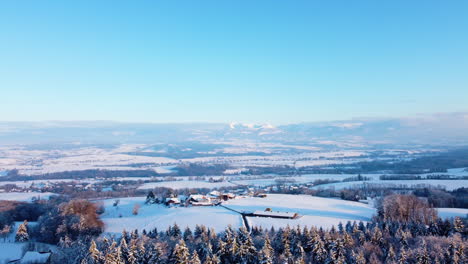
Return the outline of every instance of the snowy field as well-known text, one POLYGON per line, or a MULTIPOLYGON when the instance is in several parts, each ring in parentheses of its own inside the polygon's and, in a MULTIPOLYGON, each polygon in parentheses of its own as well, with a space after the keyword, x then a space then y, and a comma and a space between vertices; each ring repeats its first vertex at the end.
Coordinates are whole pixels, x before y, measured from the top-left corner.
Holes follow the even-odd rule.
POLYGON ((18 169, 21 174, 31 175, 67 171, 75 171, 96 169, 119 170, 127 170, 150 169, 162 174, 170 173, 176 165, 191 163, 228 164, 235 169, 242 168, 246 166, 255 166, 259 167, 288 165, 298 167, 337 164, 345 164, 368 160, 366 151, 357 150, 325 151, 313 146, 297 146, 267 143, 256 143, 250 144, 246 142, 223 142, 230 146, 222 145, 213 152, 197 152, 201 157, 181 159, 176 159, 169 157, 162 157, 150 155, 135 155, 131 153, 155 153, 162 154, 157 151, 150 151, 151 146, 142 144, 125 144, 112 148, 88 147, 84 146, 68 149, 29 149, 24 146, 10 146, 0 147, 0 171, 6 171, 14 169, 18 169), (269 155, 247 155, 250 152, 259 152, 266 153, 269 155), (295 149, 301 153, 288 153, 288 149, 295 149), (243 154, 233 156, 225 154, 243 154), (282 151, 287 151, 283 155, 282 151))
POLYGON ((176 222, 182 230, 186 227, 190 227, 193 230, 197 224, 206 226, 210 228, 214 228, 217 232, 223 231, 229 224, 234 228, 242 227, 243 223, 240 215, 236 213, 217 206, 203 207, 176 207, 170 208, 160 205, 144 205, 145 197, 134 197, 130 198, 121 198, 118 207, 113 206, 115 199, 104 200, 105 212, 102 216, 105 226, 105 232, 113 234, 120 234, 123 229, 130 230, 139 229, 140 231, 144 229, 148 231, 157 228, 160 230, 165 230, 176 222), (133 215, 132 210, 135 204, 139 204, 141 207, 137 216, 133 215))
POLYGON ((3 240, 0 240, 0 263, 7 263, 8 261, 20 259, 22 256, 22 251, 23 247, 28 243, 19 243, 3 242, 3 240))
POLYGON ((27 202, 31 202, 33 198, 42 199, 47 199, 51 196, 56 194, 53 193, 45 192, 46 193, 32 192, 23 193, 21 192, 11 192, 9 193, 0 193, 0 200, 19 201, 27 202))
POLYGON ((170 158, 160 157, 154 157, 126 154, 138 151, 147 146, 136 144, 124 144, 113 149, 109 149, 96 147, 86 147, 70 149, 30 150, 22 146, 0 147, 0 171, 7 170, 18 169, 20 173, 28 175, 68 171, 76 171, 94 169, 123 170, 153 169, 161 171, 164 170, 164 166, 173 165, 178 163, 178 161, 170 158), (147 164, 144 166, 135 166, 135 164, 147 164))
POLYGON ((334 188, 335 190, 339 190, 349 188, 361 187, 365 184, 371 184, 377 186, 381 186, 383 187, 392 185, 395 186, 405 185, 409 187, 423 184, 427 185, 431 185, 435 187, 439 186, 444 188, 449 191, 463 187, 468 187, 468 180, 429 180, 423 179, 425 180, 384 180, 386 181, 378 180, 374 180, 362 182, 342 182, 326 184, 315 186, 314 185, 313 189, 321 189, 334 188))
POLYGON ((174 181, 156 182, 146 183, 139 187, 139 189, 151 189, 159 187, 163 187, 175 189, 196 188, 208 188, 210 189, 224 187, 229 187, 236 186, 236 185, 229 182, 217 182, 197 181, 182 180, 180 181, 174 181))
POLYGON ((468 217, 468 209, 458 208, 437 208, 438 214, 440 218, 448 219, 456 217, 468 217))
MULTIPOLYGON (((232 181, 234 183, 242 185, 248 185, 262 187, 267 186, 274 185, 278 183, 278 181, 289 181, 293 184, 295 183, 299 184, 315 182, 313 181, 318 180, 324 180, 328 179, 341 181, 347 178, 353 177, 357 177, 359 174, 305 174, 307 175, 295 176, 289 176, 285 177, 281 176, 269 178, 261 179, 247 179, 232 181)), ((360 174, 364 177, 367 177, 378 181, 380 174, 360 174)))
POLYGON ((270 207, 273 211, 290 212, 298 213, 303 216, 298 219, 280 219, 253 217, 247 218, 252 225, 256 225, 268 228, 272 226, 277 227, 283 227, 287 225, 294 226, 298 225, 319 226, 326 228, 336 225, 340 222, 344 223, 348 221, 369 221, 372 216, 376 212, 374 208, 362 203, 333 199, 316 197, 304 195, 268 194, 267 198, 257 198, 253 197, 241 198, 228 201, 222 204, 228 207, 238 211, 252 212, 258 210, 264 210, 270 207))
POLYGON ((468 176, 468 168, 451 168, 453 169, 448 169, 447 172, 437 173, 430 173, 422 174, 423 177, 426 177, 430 175, 447 175, 459 177, 468 176))

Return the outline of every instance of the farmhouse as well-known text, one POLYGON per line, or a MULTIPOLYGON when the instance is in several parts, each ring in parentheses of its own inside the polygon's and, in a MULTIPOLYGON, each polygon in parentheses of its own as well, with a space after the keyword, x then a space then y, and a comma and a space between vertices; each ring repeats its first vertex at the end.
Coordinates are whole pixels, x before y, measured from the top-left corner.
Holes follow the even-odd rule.
POLYGON ((221 195, 221 199, 225 201, 230 200, 228 199, 233 199, 237 196, 235 194, 231 193, 225 193, 221 195))
POLYGON ((187 200, 188 203, 194 206, 212 206, 213 204, 213 203, 212 199, 208 196, 197 194, 193 195, 190 195, 187 200))
POLYGON ((166 198, 165 203, 167 206, 176 205, 180 204, 180 200, 177 198, 171 197, 173 198, 166 198))
POLYGON ((208 195, 210 198, 214 198, 216 199, 220 197, 221 195, 222 194, 218 191, 210 191, 212 192, 208 193, 208 195))

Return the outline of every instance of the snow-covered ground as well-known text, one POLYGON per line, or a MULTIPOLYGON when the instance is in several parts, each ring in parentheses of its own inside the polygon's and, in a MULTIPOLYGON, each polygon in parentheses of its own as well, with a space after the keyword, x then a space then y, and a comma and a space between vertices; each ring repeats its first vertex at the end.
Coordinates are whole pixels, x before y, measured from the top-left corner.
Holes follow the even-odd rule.
POLYGON ((151 189, 159 187, 163 187, 175 189, 196 188, 211 188, 209 189, 224 187, 229 187, 234 186, 236 185, 229 182, 217 182, 199 181, 181 180, 179 181, 172 181, 156 182, 146 183, 139 187, 139 189, 151 189))
MULTIPOLYGON (((328 179, 341 181, 347 178, 353 177, 357 177, 359 174, 305 174, 307 175, 295 176, 289 176, 285 177, 283 176, 273 177, 261 179, 260 178, 256 179, 250 179, 236 180, 231 182, 242 185, 248 185, 261 187, 265 186, 274 185, 282 181, 301 184, 314 182, 316 180, 324 180, 328 179)), ((362 174, 363 177, 367 177, 373 179, 378 180, 381 174, 362 174)))
POLYGON ((144 205, 145 197, 133 197, 129 198, 121 198, 118 207, 113 206, 115 199, 104 200, 105 212, 102 216, 105 226, 105 233, 120 234, 123 229, 130 230, 139 229, 140 231, 144 229, 148 231, 157 228, 160 230, 165 230, 176 222, 182 230, 186 227, 190 227, 193 230, 197 224, 206 226, 214 229, 219 232, 223 230, 229 225, 235 228, 241 227, 243 223, 240 215, 221 207, 216 206, 204 207, 175 207, 169 208, 162 205, 144 205), (140 204, 139 215, 133 215, 132 210, 135 204, 140 204))
POLYGON ((437 208, 438 213, 439 217, 444 218, 453 218, 458 216, 459 217, 468 217, 468 209, 458 208, 437 208))
POLYGON ((26 193, 18 192, 11 192, 9 193, 0 193, 0 200, 21 201, 26 202, 30 202, 33 198, 40 199, 47 199, 51 196, 56 194, 48 192, 43 193, 35 192, 24 192, 26 193))
POLYGON ((344 150, 342 151, 332 151, 324 152, 320 151, 312 152, 307 152, 296 154, 290 154, 261 156, 252 155, 230 156, 200 157, 198 158, 184 159, 183 162, 198 163, 225 164, 238 168, 241 168, 249 166, 263 167, 268 166, 282 166, 286 165, 298 167, 339 164, 346 164, 368 160, 366 157, 367 152, 348 150, 344 150))
POLYGON ((375 214, 375 209, 366 204, 355 202, 327 198, 323 198, 305 195, 268 194, 266 198, 247 197, 226 201, 223 205, 238 211, 252 212, 258 210, 264 210, 270 207, 273 211, 292 212, 302 215, 302 217, 297 219, 280 219, 257 217, 248 217, 249 222, 253 225, 258 225, 266 228, 275 227, 282 227, 287 225, 294 226, 298 225, 319 226, 326 228, 336 225, 340 222, 344 223, 348 221, 369 221, 371 217, 375 214))
POLYGON ((224 142, 218 150, 207 152, 197 152, 196 158, 176 159, 168 157, 158 157, 151 155, 136 155, 132 153, 159 152, 150 150, 152 146, 141 144, 125 144, 111 148, 103 148, 96 146, 87 146, 63 149, 30 149, 21 145, 0 147, 0 171, 6 171, 14 169, 18 169, 20 173, 29 175, 67 171, 74 171, 94 169, 123 170, 151 169, 163 174, 171 172, 171 168, 181 163, 195 163, 228 164, 235 170, 247 166, 276 166, 287 165, 299 167, 307 166, 337 164, 344 164, 367 160, 367 152, 359 150, 326 151, 314 146, 289 145, 268 143, 256 143, 241 141, 237 142, 224 142), (267 155, 247 155, 253 152, 267 153, 267 155), (294 149, 299 153, 289 153, 290 149, 294 149), (233 155, 229 154, 244 154, 246 155, 233 155))
POLYGON ((315 186, 314 185, 313 189, 321 189, 334 188, 335 190, 339 190, 349 188, 361 187, 365 184, 370 184, 376 186, 383 186, 381 187, 390 186, 398 186, 405 185, 409 187, 414 186, 425 184, 426 185, 431 185, 436 187, 439 186, 444 188, 449 191, 463 187, 468 187, 468 180, 428 180, 424 179, 422 180, 384 180, 386 181, 378 180, 374 180, 362 182, 342 182, 326 184, 315 186))
POLYGON ((459 177, 466 176, 468 176, 468 168, 450 168, 452 169, 448 169, 447 172, 443 172, 439 173, 440 172, 434 173, 430 173, 422 174, 423 177, 426 177, 430 175, 447 175, 459 177))
POLYGON ((133 152, 145 147, 145 145, 133 144, 124 144, 113 149, 109 149, 96 147, 85 147, 73 149, 30 150, 22 146, 0 147, 0 171, 7 170, 18 169, 20 173, 27 175, 79 170, 97 169, 120 170, 131 170, 159 168, 162 166, 178 164, 178 160, 162 157, 153 157, 137 155, 131 155, 127 152, 133 152), (146 164, 139 166, 135 166, 135 164, 146 164))
POLYGON ((3 242, 3 240, 0 240, 0 263, 7 263, 8 261, 20 259, 22 256, 22 251, 23 247, 28 243, 3 242))

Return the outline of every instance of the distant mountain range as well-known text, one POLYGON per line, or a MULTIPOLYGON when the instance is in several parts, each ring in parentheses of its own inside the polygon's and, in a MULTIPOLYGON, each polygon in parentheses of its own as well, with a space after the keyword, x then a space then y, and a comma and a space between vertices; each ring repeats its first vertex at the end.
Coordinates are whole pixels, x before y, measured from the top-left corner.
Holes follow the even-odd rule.
POLYGON ((105 121, 62 122, 58 121, 40 122, 0 122, 0 144, 35 144, 80 143, 101 144, 124 143, 155 143, 162 142, 167 143, 185 141, 214 141, 247 140, 266 142, 310 143, 331 141, 352 142, 367 144, 415 144, 438 145, 468 145, 468 113, 447 113, 407 118, 360 119, 340 121, 304 123, 275 126, 268 124, 256 124, 234 123, 227 124, 199 123, 167 124, 135 123, 124 123, 105 121))

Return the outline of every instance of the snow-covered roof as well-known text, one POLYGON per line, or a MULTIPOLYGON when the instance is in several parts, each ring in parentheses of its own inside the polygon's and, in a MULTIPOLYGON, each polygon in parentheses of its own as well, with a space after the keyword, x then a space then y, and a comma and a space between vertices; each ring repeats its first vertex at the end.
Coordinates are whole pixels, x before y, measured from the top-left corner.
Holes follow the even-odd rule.
POLYGON ((192 199, 196 201, 206 201, 208 200, 209 202, 210 198, 204 195, 200 195, 196 194, 198 195, 190 195, 189 199, 192 199))
POLYGON ((218 191, 212 191, 208 194, 211 196, 217 197, 221 195, 222 194, 218 191))
POLYGON ((20 264, 21 262, 22 264, 31 263, 46 263, 48 260, 51 254, 52 253, 42 253, 34 251, 27 251, 21 260, 20 264))
POLYGON ((166 201, 167 203, 171 202, 176 203, 180 203, 180 200, 177 198, 167 198, 166 201))
POLYGON ((293 218, 296 214, 297 213, 291 212, 281 212, 275 211, 277 212, 269 211, 260 211, 258 210, 253 212, 254 215, 265 216, 278 217, 282 217, 293 218))

